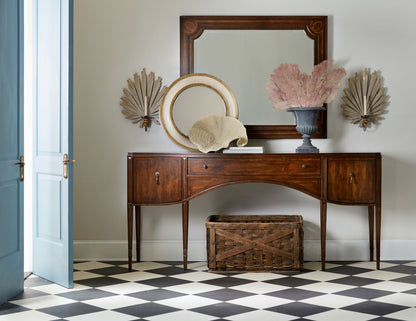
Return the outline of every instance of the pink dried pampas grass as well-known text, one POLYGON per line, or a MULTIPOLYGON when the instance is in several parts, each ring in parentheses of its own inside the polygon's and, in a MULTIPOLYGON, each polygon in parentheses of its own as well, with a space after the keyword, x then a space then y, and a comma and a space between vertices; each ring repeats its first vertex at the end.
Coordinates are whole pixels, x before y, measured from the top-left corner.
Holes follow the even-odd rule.
POLYGON ((322 107, 324 103, 328 103, 336 97, 341 79, 346 75, 344 68, 329 69, 333 62, 332 60, 326 60, 315 66, 311 76, 301 72, 298 65, 288 63, 279 65, 270 76, 270 79, 266 85, 269 94, 269 98, 274 102, 273 107, 278 110, 283 110, 292 107, 322 107))

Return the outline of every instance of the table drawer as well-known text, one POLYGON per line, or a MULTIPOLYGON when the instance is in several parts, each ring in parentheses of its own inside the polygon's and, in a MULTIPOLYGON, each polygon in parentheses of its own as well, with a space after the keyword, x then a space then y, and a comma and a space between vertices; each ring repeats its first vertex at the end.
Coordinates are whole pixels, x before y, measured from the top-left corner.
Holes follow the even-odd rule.
POLYGON ((194 158, 188 159, 188 175, 229 176, 229 175, 248 176, 286 175, 293 176, 309 176, 320 175, 321 167, 320 158, 304 158, 300 159, 295 157, 284 157, 277 159, 274 157, 268 157, 264 154, 262 158, 254 157, 226 158, 194 158))

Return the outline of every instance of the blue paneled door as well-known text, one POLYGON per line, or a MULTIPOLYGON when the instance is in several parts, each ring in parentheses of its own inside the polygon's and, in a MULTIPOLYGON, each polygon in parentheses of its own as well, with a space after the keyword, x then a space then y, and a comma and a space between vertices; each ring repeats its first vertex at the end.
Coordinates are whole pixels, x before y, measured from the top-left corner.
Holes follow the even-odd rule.
POLYGON ((72 87, 72 25, 73 5, 72 0, 34 0, 33 10, 34 14, 34 59, 34 105, 33 180, 34 184, 33 189, 34 216, 33 221, 33 273, 51 281, 67 287, 73 287, 73 247, 72 224, 72 87))
MULTIPOLYGON (((20 177, 20 162, 20 158, 23 154, 23 1, 13 0, 0 0, 0 304, 11 298, 23 290, 23 182, 20 177)), ((22 176, 24 168, 22 163, 22 176)))

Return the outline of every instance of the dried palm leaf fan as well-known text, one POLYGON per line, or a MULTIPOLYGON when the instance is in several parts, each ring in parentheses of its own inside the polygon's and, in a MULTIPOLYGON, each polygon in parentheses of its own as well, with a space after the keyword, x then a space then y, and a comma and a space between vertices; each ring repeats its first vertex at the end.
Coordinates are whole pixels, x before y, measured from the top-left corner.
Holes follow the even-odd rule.
POLYGON ((369 69, 365 69, 360 76, 357 72, 355 76, 348 79, 349 83, 349 87, 344 89, 345 96, 341 97, 345 103, 340 106, 344 109, 343 113, 347 119, 350 119, 352 124, 358 124, 365 132, 368 127, 371 127, 371 123, 378 124, 381 119, 385 119, 380 115, 386 113, 385 106, 386 108, 388 95, 385 95, 386 88, 381 87, 381 79, 376 71, 370 74, 369 69))
POLYGON ((126 119, 130 119, 133 123, 137 123, 140 128, 145 128, 146 132, 153 122, 160 125, 159 118, 159 108, 161 100, 167 89, 166 85, 161 89, 162 80, 159 76, 155 82, 155 76, 152 71, 148 76, 144 67, 141 73, 141 78, 136 72, 134 75, 134 79, 127 79, 128 88, 124 88, 120 104, 123 108, 122 112, 125 116, 126 119))

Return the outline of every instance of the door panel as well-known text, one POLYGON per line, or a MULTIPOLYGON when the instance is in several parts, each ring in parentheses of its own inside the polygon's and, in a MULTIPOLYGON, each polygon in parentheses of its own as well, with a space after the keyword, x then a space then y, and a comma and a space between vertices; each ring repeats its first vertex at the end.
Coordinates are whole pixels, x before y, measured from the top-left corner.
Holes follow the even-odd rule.
POLYGON ((23 184, 19 178, 20 174, 19 167, 12 164, 19 162, 19 158, 23 153, 23 0, 0 0, 0 7, 0 304, 11 298, 23 290, 23 184))
POLYGON ((72 191, 72 172, 70 169, 68 179, 63 178, 63 163, 64 153, 72 157, 72 84, 72 0, 36 0, 34 7, 34 52, 35 95, 34 110, 34 195, 33 272, 42 277, 66 287, 72 287, 73 281, 72 191))

